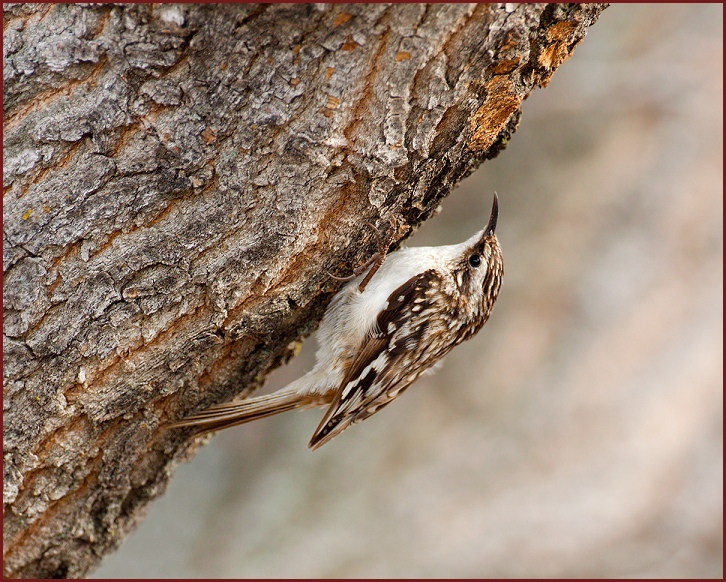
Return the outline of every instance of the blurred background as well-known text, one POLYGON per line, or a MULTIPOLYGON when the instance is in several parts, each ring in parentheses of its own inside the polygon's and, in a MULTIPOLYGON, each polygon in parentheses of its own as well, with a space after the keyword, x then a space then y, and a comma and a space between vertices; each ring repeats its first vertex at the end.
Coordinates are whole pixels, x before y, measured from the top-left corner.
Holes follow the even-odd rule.
MULTIPOLYGON (((495 189, 500 197, 499 236, 506 262, 504 283, 492 317, 479 335, 455 349, 435 376, 423 378, 392 405, 313 453, 305 447, 323 411, 289 413, 219 433, 190 463, 180 467, 166 495, 154 502, 147 517, 116 554, 109 555, 93 577, 723 577, 723 8, 722 4, 615 5, 608 8, 545 90, 536 90, 524 104, 521 126, 499 158, 486 163, 442 202, 442 211, 407 241, 410 246, 458 243, 485 224, 495 189)), ((316 345, 310 338, 297 359, 271 376, 264 391, 273 391, 312 368, 316 345)))

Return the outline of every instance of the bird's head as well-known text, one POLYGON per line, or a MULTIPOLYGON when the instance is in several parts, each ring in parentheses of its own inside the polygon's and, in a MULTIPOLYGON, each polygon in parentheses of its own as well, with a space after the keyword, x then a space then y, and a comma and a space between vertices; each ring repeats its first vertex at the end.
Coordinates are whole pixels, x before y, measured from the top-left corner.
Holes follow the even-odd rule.
POLYGON ((464 243, 464 251, 458 257, 454 271, 455 282, 460 291, 460 295, 471 313, 472 317, 482 317, 486 320, 497 297, 501 284, 503 273, 503 263, 501 251, 495 232, 498 218, 498 198, 495 192, 491 213, 487 226, 464 243))

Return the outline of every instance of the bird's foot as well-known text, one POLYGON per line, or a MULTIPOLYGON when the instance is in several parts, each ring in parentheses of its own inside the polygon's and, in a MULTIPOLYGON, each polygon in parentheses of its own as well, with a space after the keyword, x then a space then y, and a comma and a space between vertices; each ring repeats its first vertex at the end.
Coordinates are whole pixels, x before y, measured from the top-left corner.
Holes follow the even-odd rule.
POLYGON ((359 291, 362 292, 372 277, 384 262, 388 249, 394 240, 399 229, 396 220, 388 220, 390 228, 386 232, 385 236, 381 234, 377 227, 369 222, 364 223, 375 231, 378 237, 378 247, 376 253, 363 264, 353 269, 353 274, 346 277, 338 277, 328 273, 333 279, 346 282, 354 279, 369 269, 367 274, 358 286, 359 291))

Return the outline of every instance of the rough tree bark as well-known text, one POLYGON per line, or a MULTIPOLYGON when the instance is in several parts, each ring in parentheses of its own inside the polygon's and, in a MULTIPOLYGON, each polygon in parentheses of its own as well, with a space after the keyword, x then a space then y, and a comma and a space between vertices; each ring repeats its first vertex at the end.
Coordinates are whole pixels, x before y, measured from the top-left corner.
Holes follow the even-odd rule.
POLYGON ((182 432, 160 430, 160 423, 260 386, 268 372, 292 356, 300 339, 311 334, 338 284, 326 272, 345 275, 374 251, 374 234, 365 222, 386 226, 387 216, 402 222, 402 237, 432 213, 454 184, 503 147, 518 121, 521 102, 537 84, 543 87, 597 18, 604 5, 6 5, 4 11, 4 573, 13 577, 76 577, 84 575, 137 523, 149 501, 164 491, 174 465, 187 457, 198 443, 184 441, 182 432))

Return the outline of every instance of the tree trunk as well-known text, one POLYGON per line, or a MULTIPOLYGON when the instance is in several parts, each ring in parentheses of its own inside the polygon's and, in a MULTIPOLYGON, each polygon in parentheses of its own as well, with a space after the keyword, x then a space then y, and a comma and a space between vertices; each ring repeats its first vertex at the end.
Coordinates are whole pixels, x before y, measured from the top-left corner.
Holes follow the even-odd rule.
POLYGON ((162 423, 261 386, 267 373, 293 355, 299 341, 314 329, 338 283, 327 274, 346 275, 374 252, 376 235, 365 223, 386 227, 390 218, 402 224, 399 239, 432 214, 454 184, 504 147, 519 118, 520 105, 534 87, 545 85, 600 13, 605 5, 53 5, 4 5, 4 574, 9 577, 79 577, 87 573, 140 519, 149 501, 164 491, 174 465, 187 458, 198 443, 182 439, 183 432, 159 429, 162 423))

